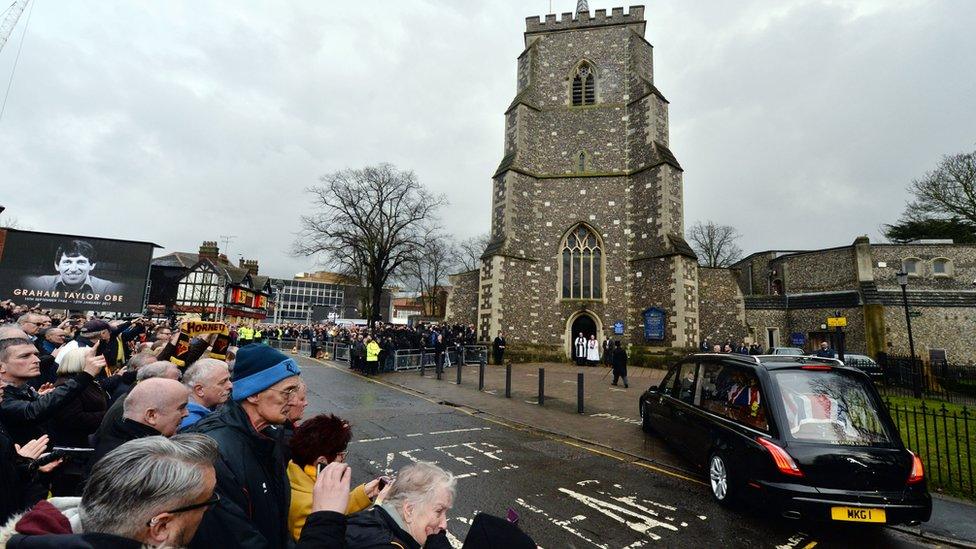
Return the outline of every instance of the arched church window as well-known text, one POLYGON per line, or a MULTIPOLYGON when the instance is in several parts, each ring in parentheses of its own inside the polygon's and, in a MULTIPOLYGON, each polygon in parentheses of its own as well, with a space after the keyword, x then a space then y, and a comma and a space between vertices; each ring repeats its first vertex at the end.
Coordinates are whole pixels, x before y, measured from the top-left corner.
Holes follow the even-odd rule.
POLYGON ((586 171, 586 156, 585 152, 580 151, 578 155, 577 162, 578 163, 577 167, 577 171, 581 173, 586 171))
POLYGON ((602 270, 603 262, 601 245, 598 237, 592 230, 581 224, 568 233, 562 244, 561 263, 562 299, 602 299, 602 270))
POLYGON ((595 81, 593 68, 589 63, 583 62, 577 67, 573 77, 572 94, 572 106, 591 105, 595 103, 595 81))

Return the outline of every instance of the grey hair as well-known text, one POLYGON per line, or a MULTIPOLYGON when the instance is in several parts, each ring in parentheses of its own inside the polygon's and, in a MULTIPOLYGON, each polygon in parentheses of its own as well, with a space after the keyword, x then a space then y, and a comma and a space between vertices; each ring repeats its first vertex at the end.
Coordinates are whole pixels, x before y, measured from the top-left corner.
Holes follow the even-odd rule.
POLYGON ((135 381, 140 382, 146 379, 162 377, 170 367, 177 367, 174 363, 163 361, 158 361, 142 366, 137 372, 135 381))
POLYGON ((185 386, 191 390, 197 384, 202 384, 205 378, 207 378, 214 369, 220 367, 227 368, 226 362, 217 359, 209 358, 203 358, 193 363, 183 374, 182 380, 185 386))
POLYGON ((33 343, 28 339, 17 337, 9 338, 0 339, 0 360, 6 360, 10 348, 15 346, 28 345, 33 346, 33 343))
POLYGON ((170 509, 188 504, 199 497, 205 471, 212 467, 219 455, 217 444, 211 437, 198 434, 180 434, 169 438, 154 436, 129 441, 110 452, 94 465, 81 498, 80 519, 85 532, 111 534, 134 539, 153 517, 170 509))
POLYGON ((137 371, 143 367, 153 362, 157 361, 156 357, 154 354, 147 352, 141 352, 131 356, 126 365, 130 371, 137 371))
POLYGON ((88 354, 88 348, 73 348, 64 354, 56 371, 57 375, 64 375, 76 373, 83 371, 88 354))
POLYGON ((16 322, 19 327, 26 323, 30 321, 31 317, 36 316, 42 316, 32 312, 22 314, 20 317, 18 317, 16 322))
POLYGON ((0 339, 6 339, 10 338, 17 337, 22 333, 26 335, 22 328, 20 324, 14 323, 4 323, 0 325, 0 339), (9 335, 10 332, 15 332, 17 335, 9 335))
POLYGON ((403 516, 404 505, 409 503, 415 506, 426 504, 433 500, 440 488, 448 489, 453 500, 456 489, 456 479, 452 473, 443 469, 431 462, 420 461, 401 468, 385 501, 394 507, 403 516))

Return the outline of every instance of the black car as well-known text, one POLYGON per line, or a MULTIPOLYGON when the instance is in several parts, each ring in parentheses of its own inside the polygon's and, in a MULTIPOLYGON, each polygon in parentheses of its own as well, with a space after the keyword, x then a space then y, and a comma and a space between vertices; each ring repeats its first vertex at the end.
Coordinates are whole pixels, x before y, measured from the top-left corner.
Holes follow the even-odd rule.
POLYGON ((930 519, 931 502, 920 458, 905 448, 888 413, 866 373, 831 359, 796 356, 748 356, 725 354, 695 354, 684 359, 669 371, 660 386, 652 387, 639 398, 644 430, 657 432, 687 458, 707 470, 713 497, 724 506, 740 500, 753 501, 788 518, 882 523, 916 523, 930 519))

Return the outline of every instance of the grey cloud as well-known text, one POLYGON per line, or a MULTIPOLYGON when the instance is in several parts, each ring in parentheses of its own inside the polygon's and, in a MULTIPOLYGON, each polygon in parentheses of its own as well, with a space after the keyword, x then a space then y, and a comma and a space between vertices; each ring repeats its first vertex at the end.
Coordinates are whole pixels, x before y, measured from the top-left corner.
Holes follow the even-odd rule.
MULTIPOLYGON (((282 275, 313 268, 313 262, 286 253, 307 202, 302 190, 328 171, 387 160, 416 171, 423 182, 452 201, 443 216, 446 230, 463 237, 486 231, 489 223, 490 177, 502 154, 503 111, 515 93, 515 57, 521 52, 524 17, 547 12, 548 1, 461 2, 423 1, 245 3, 208 2, 37 4, 4 119, 0 123, 0 199, 20 222, 39 230, 85 233, 156 241, 171 250, 195 250, 201 240, 237 234, 229 252, 260 259, 265 272, 282 275)), ((972 2, 794 2, 648 2, 648 40, 655 45, 655 81, 671 102, 672 147, 685 168, 685 220, 711 219, 739 226, 745 249, 839 245, 895 219, 903 207, 907 182, 932 167, 941 154, 973 147, 975 74, 967 68, 976 40, 966 26, 976 15, 972 2)), ((0 78, 8 77, 22 23, 0 57, 0 78)), ((553 11, 571 11, 575 2, 559 0, 553 11)), ((592 9, 616 6, 591 1, 592 9)))

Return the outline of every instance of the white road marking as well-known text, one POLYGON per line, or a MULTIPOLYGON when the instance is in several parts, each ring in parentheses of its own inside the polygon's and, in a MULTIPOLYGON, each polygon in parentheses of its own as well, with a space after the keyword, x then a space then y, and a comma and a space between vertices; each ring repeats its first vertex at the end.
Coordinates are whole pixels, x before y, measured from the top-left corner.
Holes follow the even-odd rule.
POLYGON ((366 443, 387 440, 389 440, 397 438, 396 436, 384 436, 386 437, 382 437, 367 439, 363 439, 355 441, 353 442, 360 443, 366 443))
POLYGON ((641 425, 641 420, 627 417, 619 416, 607 413, 595 413, 597 414, 592 414, 588 417, 607 419, 623 422, 635 425, 641 425))
POLYGON ((600 544, 582 534, 582 532, 569 526, 586 518, 579 515, 569 520, 559 520, 552 517, 544 511, 529 504, 520 498, 516 498, 516 503, 524 507, 531 512, 539 514, 546 518, 554 525, 587 542, 601 549, 610 549, 607 545, 600 544))
POLYGON ((679 530, 676 526, 663 522, 658 521, 650 517, 611 503, 564 488, 558 488, 559 491, 595 510, 627 526, 633 530, 647 536, 656 541, 662 538, 650 530, 654 528, 663 528, 675 531, 679 530), (635 520, 630 520, 624 516, 629 516, 635 520))
POLYGON ((475 428, 469 428, 449 430, 437 431, 431 432, 427 434, 434 435, 455 433, 468 432, 490 430, 490 427, 477 427, 475 428))

